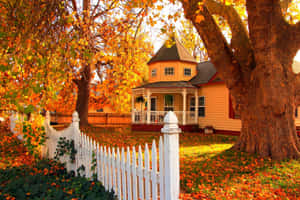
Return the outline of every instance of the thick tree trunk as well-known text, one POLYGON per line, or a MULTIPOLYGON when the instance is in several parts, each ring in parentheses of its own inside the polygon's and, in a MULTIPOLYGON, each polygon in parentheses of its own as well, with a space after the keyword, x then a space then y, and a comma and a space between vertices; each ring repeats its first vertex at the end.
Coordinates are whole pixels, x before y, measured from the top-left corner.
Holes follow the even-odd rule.
POLYGON ((263 157, 270 157, 274 159, 300 158, 300 142, 296 132, 295 121, 295 107, 294 86, 292 79, 293 74, 288 70, 286 71, 282 69, 290 69, 285 66, 280 64, 278 64, 281 57, 265 58, 262 57, 257 63, 255 71, 252 74, 252 80, 249 86, 248 91, 245 95, 244 101, 240 110, 242 124, 241 135, 237 143, 235 144, 234 149, 251 153, 255 153, 263 157), (269 72, 270 68, 266 67, 266 63, 272 66, 272 73, 269 72))
POLYGON ((91 79, 90 66, 85 66, 85 67, 82 73, 82 76, 80 80, 76 80, 75 82, 77 86, 78 92, 77 92, 76 111, 78 112, 80 120, 80 127, 83 127, 88 125, 88 114, 90 91, 90 83, 91 79))
MULTIPOLYGON (((300 158, 300 145, 298 137, 296 133, 295 123, 294 116, 294 106, 291 104, 287 104, 281 114, 276 113, 276 104, 271 102, 270 102, 268 106, 262 105, 259 99, 256 99, 255 92, 252 96, 252 102, 249 102, 250 106, 245 109, 241 109, 242 126, 240 138, 233 148, 237 150, 258 154, 259 156, 266 157, 270 157, 274 159, 300 158)), ((262 92, 264 90, 258 89, 262 92)))
POLYGON ((208 53, 220 76, 225 82, 233 98, 236 110, 240 112, 242 125, 241 135, 238 141, 233 148, 237 150, 255 153, 263 157, 271 157, 275 159, 296 158, 300 158, 300 141, 296 134, 294 113, 296 100, 300 99, 297 93, 300 89, 299 79, 292 71, 292 64, 293 58, 299 48, 300 40, 300 23, 294 26, 288 24, 282 15, 280 4, 280 0, 247 0, 246 5, 248 17, 248 29, 244 29, 237 13, 233 13, 234 9, 222 4, 218 1, 214 1, 190 0, 181 0, 185 11, 185 16, 189 19, 191 19, 204 43, 208 53), (232 43, 230 47, 220 29, 211 15, 213 14, 221 15, 226 19, 232 32, 232 43), (201 16, 200 21, 198 16, 201 16))

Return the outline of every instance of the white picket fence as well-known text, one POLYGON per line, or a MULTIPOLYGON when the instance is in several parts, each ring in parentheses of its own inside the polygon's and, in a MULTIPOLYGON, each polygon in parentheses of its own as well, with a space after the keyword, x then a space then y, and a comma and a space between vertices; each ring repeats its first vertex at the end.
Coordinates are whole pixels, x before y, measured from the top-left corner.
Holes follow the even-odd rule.
POLYGON ((146 143, 144 152, 139 144, 137 153, 135 147, 127 147, 125 157, 125 149, 103 146, 80 131, 79 126, 79 120, 77 112, 73 112, 71 125, 66 129, 62 131, 56 131, 50 125, 50 114, 47 112, 45 123, 45 127, 47 139, 42 151, 42 155, 49 158, 54 158, 58 140, 61 137, 65 137, 70 140, 74 140, 75 149, 77 150, 74 163, 70 162, 69 156, 66 155, 59 159, 66 164, 67 171, 76 170, 83 165, 85 169, 85 176, 90 179, 96 173, 99 181, 104 185, 107 190, 113 190, 120 200, 137 200, 139 199, 154 200, 158 199, 163 200, 179 200, 179 134, 181 131, 178 127, 178 121, 175 114, 170 111, 165 117, 164 121, 165 125, 162 129, 164 136, 159 139, 157 151, 155 139, 152 143, 151 153, 146 143), (91 166, 95 166, 93 171, 91 166))

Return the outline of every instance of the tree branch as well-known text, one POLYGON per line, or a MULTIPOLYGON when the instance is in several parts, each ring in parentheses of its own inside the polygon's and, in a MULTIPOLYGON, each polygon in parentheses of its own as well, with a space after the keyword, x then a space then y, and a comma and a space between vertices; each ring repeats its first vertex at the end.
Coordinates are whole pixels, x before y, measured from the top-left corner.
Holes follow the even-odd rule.
POLYGON ((290 25, 285 21, 280 4, 280 0, 265 0, 261 1, 247 0, 246 4, 248 15, 248 22, 249 34, 252 40, 251 39, 253 49, 258 55, 262 55, 270 57, 272 55, 264 55, 270 52, 265 49, 281 49, 282 52, 270 51, 279 54, 291 51, 289 50, 290 46, 288 40, 290 33, 289 29, 290 25), (265 37, 262 42, 261 37, 265 37))
POLYGON ((113 9, 114 3, 115 5, 116 0, 113 0, 109 6, 108 7, 108 8, 102 11, 97 13, 96 15, 92 16, 93 20, 94 20, 99 17, 101 16, 110 10, 113 9))
POLYGON ((213 0, 205 0, 205 4, 209 10, 210 14, 214 15, 215 14, 223 17, 226 19, 231 30, 232 36, 231 43, 231 47, 234 51, 233 53, 235 58, 237 59, 241 67, 244 76, 250 72, 254 62, 254 57, 251 44, 249 38, 248 32, 239 15, 235 9, 231 6, 227 6, 219 2, 217 2, 213 0))
POLYGON ((227 87, 231 90, 235 88, 241 89, 242 79, 242 74, 240 70, 240 66, 237 60, 235 60, 232 52, 227 42, 220 29, 209 12, 206 6, 204 4, 200 9, 198 4, 203 2, 200 0, 191 0, 188 2, 182 0, 182 2, 185 12, 186 17, 191 20, 197 30, 203 41, 206 48, 211 61, 215 66, 221 77, 226 83, 227 87), (203 19, 199 20, 199 17, 203 19))
POLYGON ((78 11, 77 7, 76 0, 72 0, 73 11, 75 12, 75 16, 78 21, 79 18, 78 11))

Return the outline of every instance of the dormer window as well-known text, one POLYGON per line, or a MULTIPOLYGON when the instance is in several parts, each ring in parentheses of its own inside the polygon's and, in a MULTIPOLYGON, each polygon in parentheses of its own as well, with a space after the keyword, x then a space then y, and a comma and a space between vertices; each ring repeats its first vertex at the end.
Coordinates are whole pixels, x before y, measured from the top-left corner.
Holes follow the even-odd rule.
POLYGON ((174 75, 174 67, 166 67, 165 70, 165 75, 174 75))
POLYGON ((184 68, 184 75, 187 76, 191 76, 191 68, 184 68))
POLYGON ((152 77, 155 77, 157 74, 157 70, 156 69, 152 69, 151 74, 152 77))

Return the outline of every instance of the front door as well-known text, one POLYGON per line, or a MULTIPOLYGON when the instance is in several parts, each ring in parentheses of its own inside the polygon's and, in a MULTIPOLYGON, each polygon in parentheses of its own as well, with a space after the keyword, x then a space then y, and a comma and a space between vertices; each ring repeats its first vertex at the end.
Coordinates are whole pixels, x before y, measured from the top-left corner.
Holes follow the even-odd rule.
POLYGON ((151 99, 151 105, 150 110, 152 111, 156 111, 156 99, 157 98, 153 97, 151 99))
POLYGON ((158 100, 154 97, 152 97, 150 101, 150 111, 151 109, 150 119, 151 123, 155 123, 156 121, 156 111, 155 113, 156 109, 156 102, 158 100))

